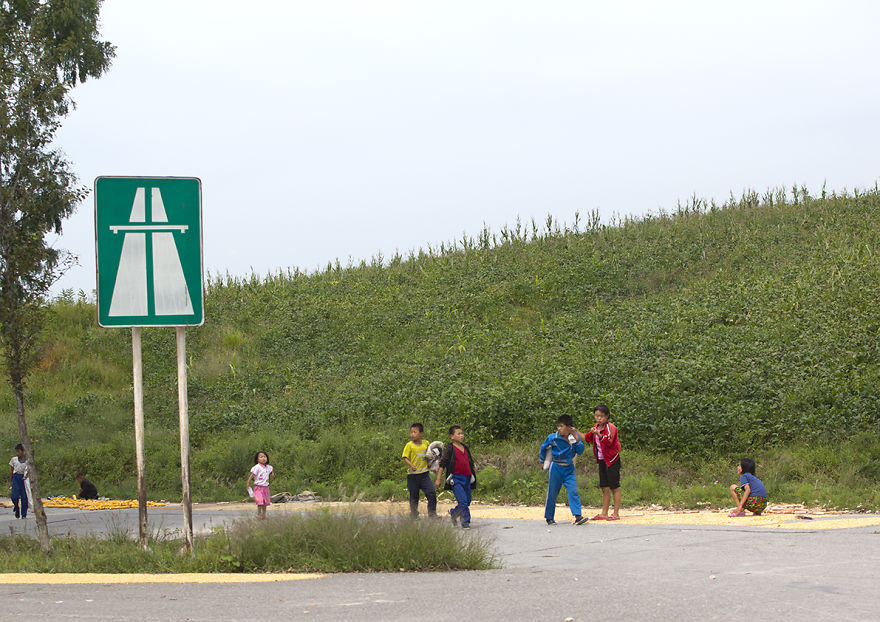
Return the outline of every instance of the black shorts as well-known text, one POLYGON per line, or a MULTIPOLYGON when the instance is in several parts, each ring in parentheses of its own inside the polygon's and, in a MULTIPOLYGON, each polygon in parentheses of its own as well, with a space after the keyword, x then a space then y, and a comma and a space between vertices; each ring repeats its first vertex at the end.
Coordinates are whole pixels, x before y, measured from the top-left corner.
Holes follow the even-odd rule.
POLYGON ((619 458, 610 466, 606 466, 605 461, 599 461, 598 465, 599 469, 599 486, 603 488, 607 487, 612 489, 616 489, 620 487, 620 460, 619 458))

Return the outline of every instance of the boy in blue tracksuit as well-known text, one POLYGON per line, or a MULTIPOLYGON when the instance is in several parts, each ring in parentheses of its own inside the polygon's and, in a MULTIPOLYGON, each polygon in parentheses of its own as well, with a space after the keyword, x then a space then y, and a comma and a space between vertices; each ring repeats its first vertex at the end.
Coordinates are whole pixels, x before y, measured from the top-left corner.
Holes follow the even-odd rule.
POLYGON ((574 525, 581 525, 587 523, 587 519, 581 515, 581 504, 578 492, 574 466, 576 455, 582 454, 585 447, 580 434, 573 426, 572 418, 568 415, 562 415, 556 420, 557 432, 550 434, 540 447, 539 457, 549 471, 549 479, 545 510, 545 518, 548 525, 557 525, 554 519, 556 499, 563 484, 566 488, 569 506, 574 518, 574 525), (552 453, 547 456, 548 449, 552 453))

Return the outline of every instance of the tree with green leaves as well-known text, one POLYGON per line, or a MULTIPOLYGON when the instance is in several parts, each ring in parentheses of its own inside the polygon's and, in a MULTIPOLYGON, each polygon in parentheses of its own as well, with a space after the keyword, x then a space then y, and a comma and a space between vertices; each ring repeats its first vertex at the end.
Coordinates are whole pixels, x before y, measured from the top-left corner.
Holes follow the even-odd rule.
POLYGON ((25 391, 29 374, 38 359, 42 325, 50 287, 74 260, 71 254, 48 245, 47 235, 60 233, 63 219, 70 215, 88 191, 79 185, 68 161, 52 143, 60 123, 74 105, 69 94, 77 83, 100 76, 110 65, 115 47, 99 39, 98 20, 101 0, 0 0, 0 179, 0 339, 8 378, 15 396, 19 432, 28 460, 35 516, 42 550, 49 551, 50 545, 45 512, 42 506, 34 452, 25 417, 25 391))

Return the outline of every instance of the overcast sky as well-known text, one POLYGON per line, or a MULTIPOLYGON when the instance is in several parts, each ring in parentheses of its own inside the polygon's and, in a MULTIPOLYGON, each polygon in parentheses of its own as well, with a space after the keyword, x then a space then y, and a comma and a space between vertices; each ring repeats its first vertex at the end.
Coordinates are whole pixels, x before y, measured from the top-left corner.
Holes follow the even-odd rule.
MULTIPOLYGON (((493 228, 550 214, 563 221, 597 208, 607 223, 613 214, 642 214, 670 208, 692 195, 723 200, 732 192, 803 184, 812 190, 873 186, 880 176, 880 36, 880 2, 708 2, 398 1, 295 1, 106 0, 102 13, 102 35, 118 48, 110 73, 73 91, 78 107, 64 123, 57 140, 86 186, 98 175, 198 176, 203 183, 205 269, 239 275, 291 267, 313 270, 329 262, 390 254, 478 233, 484 222, 493 228)), ((58 244, 79 255, 79 263, 54 288, 95 289, 93 199, 91 195, 68 222, 58 244)))

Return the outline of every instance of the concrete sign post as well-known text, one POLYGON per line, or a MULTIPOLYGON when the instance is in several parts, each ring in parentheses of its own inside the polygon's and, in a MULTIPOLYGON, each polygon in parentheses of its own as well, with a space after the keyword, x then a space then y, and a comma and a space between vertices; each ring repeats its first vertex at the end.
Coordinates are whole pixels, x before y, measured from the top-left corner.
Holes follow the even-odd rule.
POLYGON ((201 182, 196 178, 166 177, 98 177, 95 181, 95 208, 98 324, 103 327, 132 327, 133 373, 135 404, 135 437, 138 479, 139 531, 141 547, 146 547, 146 499, 143 436, 143 396, 141 354, 141 327, 176 327, 181 451, 181 469, 186 549, 192 551, 192 539, 187 388, 185 357, 185 327, 203 325, 204 317, 201 206, 201 182))

